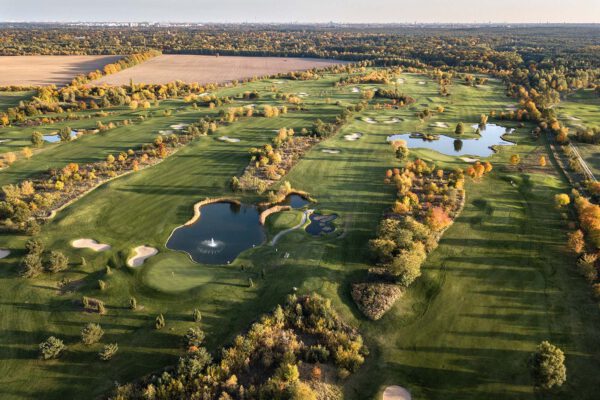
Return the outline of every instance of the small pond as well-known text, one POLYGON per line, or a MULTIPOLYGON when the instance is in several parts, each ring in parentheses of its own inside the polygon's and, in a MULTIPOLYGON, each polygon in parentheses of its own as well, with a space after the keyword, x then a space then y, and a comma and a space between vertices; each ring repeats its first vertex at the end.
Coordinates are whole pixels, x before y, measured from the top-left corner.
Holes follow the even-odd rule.
MULTIPOLYGON (((513 130, 494 124, 487 124, 485 128, 480 130, 481 137, 477 138, 463 139, 459 139, 443 135, 439 135, 439 140, 427 140, 417 137, 411 137, 411 134, 398 134, 387 137, 387 141, 404 140, 409 148, 422 148, 434 150, 445 155, 456 156, 470 155, 474 156, 485 157, 491 156, 494 152, 490 147, 499 145, 506 146, 514 145, 514 143, 503 140, 502 135, 513 132, 513 130)), ((479 125, 472 125, 473 130, 478 129, 479 125)))
POLYGON ((263 243, 265 239, 265 233, 263 228, 259 223, 259 212, 256 207, 248 205, 239 205, 221 202, 206 205, 201 208, 201 217, 191 225, 176 228, 167 242, 166 247, 173 250, 180 250, 189 254, 193 261, 205 264, 225 264, 234 260, 243 251, 263 243))
POLYGON ((304 207, 305 205, 310 204, 310 201, 303 197, 297 194, 293 194, 286 196, 286 198, 280 203, 278 203, 282 205, 286 205, 290 206, 295 209, 304 207))
POLYGON ((335 226, 332 222, 338 217, 336 214, 324 215, 316 213, 312 213, 309 218, 311 223, 306 227, 306 232, 312 235, 318 236, 318 235, 331 233, 335 230, 335 226))
MULTIPOLYGON (((53 134, 51 135, 43 135, 43 139, 47 142, 52 143, 60 142, 62 140, 61 139, 59 134, 53 134)), ((73 139, 77 137, 78 133, 77 131, 71 131, 70 135, 71 139, 73 139)))

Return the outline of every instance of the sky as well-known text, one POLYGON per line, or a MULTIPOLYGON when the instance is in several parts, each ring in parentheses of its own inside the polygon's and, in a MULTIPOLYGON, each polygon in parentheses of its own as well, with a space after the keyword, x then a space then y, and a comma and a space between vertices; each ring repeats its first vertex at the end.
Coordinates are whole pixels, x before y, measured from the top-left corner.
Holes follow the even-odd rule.
POLYGON ((0 21, 57 21, 61 22, 82 21, 108 21, 131 22, 146 21, 159 22, 307 22, 386 23, 410 23, 414 22, 433 23, 479 23, 483 22, 540 23, 550 22, 561 23, 600 23, 600 0, 388 0, 221 0, 4 0, 0 0, 0 21))

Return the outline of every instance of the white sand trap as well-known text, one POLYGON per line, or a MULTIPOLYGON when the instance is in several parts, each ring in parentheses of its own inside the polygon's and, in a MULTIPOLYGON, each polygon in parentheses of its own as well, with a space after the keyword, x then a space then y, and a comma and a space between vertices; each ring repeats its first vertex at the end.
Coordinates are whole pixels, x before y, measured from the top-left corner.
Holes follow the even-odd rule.
POLYGON ((449 127, 447 123, 441 122, 437 122, 430 124, 430 127, 444 128, 448 128, 449 127))
POLYGON ((310 94, 303 92, 301 92, 297 94, 300 97, 308 97, 309 95, 310 94))
POLYGON ((480 161, 479 159, 466 157, 461 157, 460 159, 463 161, 470 163, 472 163, 480 161))
POLYGON ((174 133, 174 130, 159 130, 159 134, 164 135, 169 135, 174 133))
POLYGON ((424 85, 427 83, 424 81, 418 81, 418 84, 420 85, 424 85))
POLYGON ((6 258, 6 257, 10 255, 10 251, 5 249, 0 249, 0 259, 6 258))
POLYGON ((4 143, 9 142, 12 140, 10 139, 0 139, 0 143, 4 143))
POLYGON ((256 104, 247 104, 249 105, 245 105, 244 108, 255 108, 256 106, 256 104))
POLYGON ((512 105, 508 106, 507 107, 506 105, 505 110, 510 111, 517 111, 518 108, 516 106, 512 105))
POLYGON ((572 121, 581 121, 581 119, 573 116, 568 116, 567 118, 572 121))
POLYGON ((371 118, 363 118, 362 120, 367 123, 372 124, 377 124, 377 121, 376 121, 371 118))
POLYGON ((199 97, 203 97, 208 96, 211 94, 207 92, 205 93, 201 93, 199 96, 199 97))
POLYGON ((393 124, 401 122, 402 121, 398 118, 395 117, 387 121, 384 121, 385 124, 393 124))
POLYGON ((404 84, 405 82, 406 81, 402 78, 398 78, 396 81, 396 83, 400 84, 404 84))
POLYGON ((147 246, 139 246, 134 249, 135 255, 127 260, 127 265, 131 267, 138 267, 142 265, 146 259, 151 257, 157 254, 158 250, 155 248, 147 246))
POLYGON ((111 249, 111 246, 107 244, 99 243, 95 240, 82 238, 83 239, 78 239, 73 241, 71 244, 74 248, 88 248, 98 252, 101 251, 106 251, 111 249))
POLYGON ((224 142, 235 143, 240 142, 240 139, 235 138, 231 138, 227 136, 220 136, 222 137, 218 137, 217 139, 224 142))
POLYGON ((275 84, 279 85, 284 83, 283 81, 277 80, 276 81, 272 81, 273 84, 275 84))
POLYGON ((335 154, 339 154, 340 152, 340 150, 330 149, 322 149, 321 151, 324 153, 335 154))
POLYGON ((384 391, 383 396, 383 400, 411 400, 412 398, 409 392, 404 388, 400 386, 388 386, 384 391))
POLYGON ((344 139, 350 141, 355 141, 361 138, 362 136, 362 134, 360 133, 354 133, 352 134, 344 135, 344 139))
POLYGON ((175 130, 183 130, 189 124, 187 124, 181 123, 183 124, 179 124, 171 125, 170 127, 175 130))
POLYGON ((359 93, 360 91, 361 90, 357 87, 353 87, 355 88, 352 88, 352 92, 355 93, 359 93))

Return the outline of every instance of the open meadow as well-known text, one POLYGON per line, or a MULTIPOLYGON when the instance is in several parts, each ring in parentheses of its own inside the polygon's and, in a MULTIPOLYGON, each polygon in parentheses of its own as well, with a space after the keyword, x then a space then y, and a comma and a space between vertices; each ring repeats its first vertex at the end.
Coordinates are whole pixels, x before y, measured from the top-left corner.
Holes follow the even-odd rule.
MULTIPOLYGON (((233 99, 229 104, 195 106, 178 98, 153 103, 146 109, 113 106, 110 116, 84 110, 76 114, 87 118, 34 127, 11 126, 0 130, 1 152, 17 151, 27 146, 34 129, 49 134, 69 125, 71 129, 92 129, 100 122, 134 120, 103 132, 85 134, 75 140, 43 144, 29 159, 21 158, 0 172, 0 185, 16 184, 70 164, 101 163, 111 155, 118 156, 203 119, 216 120, 233 106, 256 110, 220 126, 217 131, 190 141, 156 164, 106 182, 58 212, 55 217, 45 222, 37 236, 49 250, 61 250, 69 259, 69 269, 28 279, 18 276, 28 236, 0 233, 1 248, 11 250, 0 262, 0 376, 3 399, 87 399, 106 396, 117 382, 124 384, 177 363, 184 350, 180 339, 193 324, 192 310, 200 309, 206 347, 215 356, 260 317, 282 303, 288 294, 318 293, 330 299, 344 320, 361 332, 370 353, 351 378, 336 380, 346 400, 380 399, 386 386, 399 385, 408 389, 416 399, 595 399, 600 358, 599 313, 586 283, 574 270, 575 259, 565 246, 568 223, 554 207, 554 195, 569 189, 553 161, 543 169, 536 166, 539 156, 547 151, 546 137, 534 138, 530 122, 489 120, 507 130, 506 138, 515 145, 502 146, 488 159, 495 168, 482 179, 466 178, 465 208, 424 262, 421 275, 380 321, 370 321, 359 312, 350 294, 351 284, 365 277, 373 262, 368 243, 397 196, 394 186, 383 184, 387 168, 402 168, 408 162, 397 158, 387 139, 390 135, 417 132, 458 138, 454 129, 461 121, 467 128, 461 140, 479 140, 474 128, 482 114, 510 109, 514 104, 497 80, 476 87, 456 82, 451 88, 451 96, 440 96, 438 82, 424 74, 401 73, 391 83, 334 84, 354 73, 326 73, 318 80, 269 79, 222 87, 212 94, 233 99), (307 192, 314 201, 305 207, 325 215, 336 215, 335 232, 315 237, 298 228, 280 237, 274 246, 266 243, 279 232, 298 226, 303 214, 298 209, 268 216, 263 244, 247 249, 228 264, 196 264, 185 252, 168 249, 166 245, 174 229, 191 219, 195 203, 208 198, 232 198, 251 205, 266 200, 267 193, 231 191, 232 176, 241 177, 250 160, 249 150, 271 143, 281 128, 310 131, 317 119, 330 123, 345 109, 366 99, 363 93, 377 89, 398 90, 415 101, 403 107, 384 107, 385 99, 367 99, 368 106, 354 113, 333 135, 317 142, 270 188, 276 190, 287 180, 294 189, 307 192), (531 385, 529 358, 541 340, 550 340, 565 350, 569 381, 551 396, 540 395, 531 385), (88 346, 80 343, 80 329, 89 322, 100 323, 105 332, 103 343, 118 342, 119 353, 107 363, 98 360, 99 344, 88 346), (52 334, 64 340, 69 349, 57 360, 43 361, 38 358, 38 344, 52 334), (134 268, 126 264, 137 246, 149 246, 159 251, 134 268), (104 315, 81 308, 82 296, 101 299, 107 307, 104 315), (105 252, 74 247, 71 242, 85 237, 110 246, 105 252), (290 110, 270 119, 257 114, 267 106, 290 106, 290 110), (284 93, 301 99, 299 109, 293 109, 284 93), (156 315, 164 315, 165 328, 155 329, 156 315), (514 153, 523 161, 519 169, 509 162, 514 153), (416 115, 424 110, 441 110, 424 119, 416 115), (134 296, 138 307, 131 311, 129 301, 134 296), (243 96, 251 91, 260 94, 253 99, 243 96)), ((333 60, 250 58, 168 55, 159 57, 94 82, 112 85, 180 80, 201 84, 331 65, 333 60)), ((447 153, 411 147, 408 161, 419 158, 444 170, 465 169, 472 163, 451 150, 447 153)), ((89 58, 90 65, 55 63, 50 76, 58 81, 64 68, 87 68, 106 59, 89 58)))

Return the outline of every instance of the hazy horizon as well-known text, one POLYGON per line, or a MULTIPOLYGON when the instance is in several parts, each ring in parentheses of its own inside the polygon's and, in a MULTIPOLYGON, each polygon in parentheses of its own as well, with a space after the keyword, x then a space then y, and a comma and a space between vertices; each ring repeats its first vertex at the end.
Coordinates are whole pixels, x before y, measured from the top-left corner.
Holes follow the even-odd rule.
POLYGON ((286 7, 276 0, 223 0, 217 4, 204 0, 172 0, 167 3, 157 0, 107 0, 101 3, 83 3, 73 0, 48 0, 40 4, 39 0, 0 0, 3 11, 0 16, 1 22, 146 22, 219 23, 366 23, 547 23, 600 23, 600 0, 574 0, 566 6, 562 0, 532 0, 525 2, 516 0, 494 1, 456 0, 450 7, 445 0, 432 0, 416 4, 400 0, 373 0, 369 2, 350 0, 331 0, 327 2, 318 2, 314 0, 305 0, 301 5, 295 4, 286 7))

